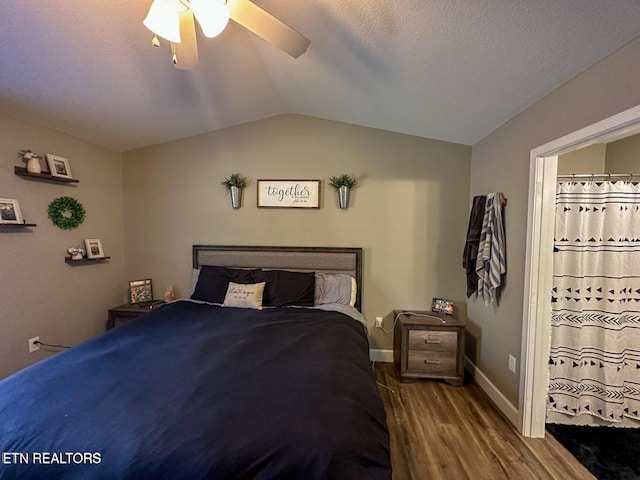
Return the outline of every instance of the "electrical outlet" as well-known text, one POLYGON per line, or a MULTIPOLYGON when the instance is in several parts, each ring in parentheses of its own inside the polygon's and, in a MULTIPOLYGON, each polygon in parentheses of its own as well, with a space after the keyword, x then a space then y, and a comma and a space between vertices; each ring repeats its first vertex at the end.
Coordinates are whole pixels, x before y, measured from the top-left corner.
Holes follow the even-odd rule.
POLYGON ((509 356, 509 362, 508 367, 511 372, 516 373, 516 359, 514 356, 510 355, 509 356))
POLYGON ((28 343, 29 353, 32 353, 41 349, 38 343, 35 343, 40 341, 39 336, 35 336, 37 337, 29 338, 28 343))
POLYGON ((383 317, 381 316, 379 316, 375 318, 375 324, 376 328, 378 328, 382 329, 383 327, 383 317))

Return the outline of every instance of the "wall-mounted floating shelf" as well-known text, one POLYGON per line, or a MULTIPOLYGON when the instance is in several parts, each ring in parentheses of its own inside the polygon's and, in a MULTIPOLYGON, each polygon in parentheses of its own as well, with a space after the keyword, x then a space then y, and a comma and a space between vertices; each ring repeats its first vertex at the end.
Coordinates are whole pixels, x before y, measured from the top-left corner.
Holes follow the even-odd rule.
POLYGON ((17 166, 14 166, 14 171, 15 175, 27 178, 39 180, 51 181, 61 183, 79 183, 79 180, 75 179, 71 179, 67 178, 54 176, 48 173, 34 173, 28 172, 26 168, 17 166))
POLYGON ((108 256, 97 258, 84 258, 81 260, 72 260, 71 257, 67 256, 64 261, 68 264, 72 265, 76 265, 92 263, 97 263, 105 261, 110 259, 112 257, 108 256))
POLYGON ((6 229, 13 228, 17 228, 36 227, 37 225, 38 224, 28 223, 23 223, 21 224, 0 224, 0 228, 8 228, 6 229))

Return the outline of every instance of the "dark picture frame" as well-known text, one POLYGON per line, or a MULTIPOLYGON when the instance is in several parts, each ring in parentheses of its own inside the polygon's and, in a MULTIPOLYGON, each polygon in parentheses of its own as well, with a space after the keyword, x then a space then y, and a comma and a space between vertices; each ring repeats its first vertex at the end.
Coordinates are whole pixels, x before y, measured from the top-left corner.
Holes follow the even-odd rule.
POLYGON ((141 279, 137 280, 129 281, 129 304, 143 304, 153 302, 152 279, 141 279))

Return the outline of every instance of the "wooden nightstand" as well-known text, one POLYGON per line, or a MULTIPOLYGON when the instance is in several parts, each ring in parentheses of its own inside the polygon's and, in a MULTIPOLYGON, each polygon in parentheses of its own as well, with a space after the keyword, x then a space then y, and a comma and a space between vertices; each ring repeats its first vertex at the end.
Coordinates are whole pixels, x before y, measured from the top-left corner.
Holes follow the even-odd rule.
POLYGON ((444 380, 448 383, 458 386, 462 385, 464 378, 464 365, 463 361, 465 337, 465 326, 461 321, 451 316, 427 311, 410 311, 396 310, 393 317, 397 319, 394 330, 394 360, 400 379, 421 378, 431 378, 444 380))
POLYGON ((144 306, 127 304, 123 304, 108 310, 108 319, 106 327, 107 330, 126 323, 151 310, 159 308, 164 304, 164 302, 152 305, 144 306))

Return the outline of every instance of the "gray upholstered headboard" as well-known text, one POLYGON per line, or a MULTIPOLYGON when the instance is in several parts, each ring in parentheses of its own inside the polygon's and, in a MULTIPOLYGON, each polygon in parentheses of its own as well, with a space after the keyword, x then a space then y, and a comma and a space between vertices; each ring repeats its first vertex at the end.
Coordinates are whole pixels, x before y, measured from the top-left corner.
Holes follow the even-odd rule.
POLYGON ((274 269, 297 271, 312 271, 324 273, 342 273, 350 275, 356 279, 358 288, 355 306, 361 312, 362 284, 362 248, 324 247, 287 247, 257 246, 193 245, 193 268, 199 268, 204 265, 222 266, 232 268, 251 268, 274 269))

